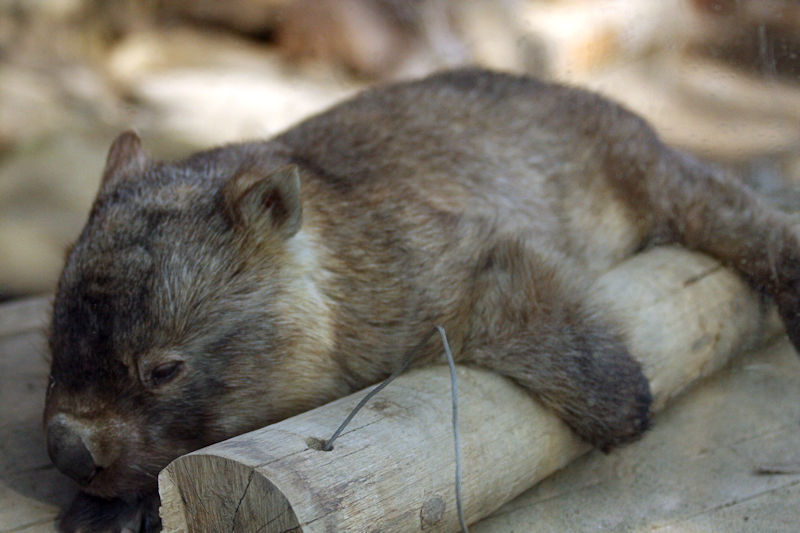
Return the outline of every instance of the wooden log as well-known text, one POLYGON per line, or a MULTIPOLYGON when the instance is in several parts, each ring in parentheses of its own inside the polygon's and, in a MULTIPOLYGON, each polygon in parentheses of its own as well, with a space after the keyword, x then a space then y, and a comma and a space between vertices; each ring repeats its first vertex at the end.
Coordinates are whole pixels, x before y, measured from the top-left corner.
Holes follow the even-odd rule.
POLYGON ((25 332, 38 330, 41 331, 46 331, 47 327, 48 313, 51 306, 52 297, 47 296, 39 296, 19 300, 3 305, 3 311, 0 315, 0 337, 8 335, 17 335, 25 332))
MULTIPOLYGON (((454 484, 455 457, 452 439, 449 378, 447 368, 436 366, 408 372, 385 389, 360 412, 329 453, 319 447, 367 391, 362 391, 290 419, 178 458, 159 475, 164 531, 444 531, 458 530, 454 484)), ((782 330, 773 309, 737 276, 705 256, 673 247, 651 250, 624 262, 597 281, 595 294, 625 326, 630 346, 651 381, 657 410, 696 380, 722 366, 732 355, 765 342, 782 330)), ((463 505, 468 522, 475 522, 589 449, 558 418, 510 381, 481 369, 458 368, 460 423, 463 459, 463 505)))

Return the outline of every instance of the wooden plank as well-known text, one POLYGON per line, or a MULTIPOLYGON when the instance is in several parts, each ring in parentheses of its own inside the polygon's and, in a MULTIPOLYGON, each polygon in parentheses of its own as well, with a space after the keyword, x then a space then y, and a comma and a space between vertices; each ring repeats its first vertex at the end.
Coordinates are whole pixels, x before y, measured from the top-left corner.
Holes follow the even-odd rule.
MULTIPOLYGON (((330 453, 314 449, 308 439, 326 437, 363 395, 364 391, 285 421, 177 459, 161 473, 162 514, 166 531, 204 531, 247 528, 279 532, 291 527, 307 532, 336 530, 359 531, 409 531, 423 526, 440 532, 457 528, 452 476, 454 464, 450 433, 447 371, 435 367, 408 373, 382 392, 379 406, 366 411, 330 453), (426 509, 437 508, 435 519, 425 520, 426 509)), ((676 248, 661 248, 630 258, 601 278, 595 287, 597 296, 626 327, 629 345, 650 379, 657 410, 699 378, 719 369, 731 356, 772 336, 781 327, 767 304, 738 277, 705 256, 676 248)), ((460 369, 462 447, 464 455, 464 509, 468 522, 484 517, 534 483, 546 477, 589 449, 557 417, 509 381, 477 369, 460 369)))
POLYGON ((11 335, 15 335, 33 330, 39 330, 44 331, 47 325, 47 313, 51 304, 51 298, 48 296, 42 296, 18 300, 3 305, 0 315, 0 337, 11 335))
POLYGON ((0 531, 48 532, 55 531, 55 517, 59 509, 66 505, 76 492, 74 484, 54 469, 46 453, 41 419, 49 366, 45 353, 45 341, 38 325, 45 321, 46 299, 35 299, 0 306, 0 322, 8 327, 0 338, 0 466, 0 531), (13 324, 21 329, 15 333, 9 326, 13 324))

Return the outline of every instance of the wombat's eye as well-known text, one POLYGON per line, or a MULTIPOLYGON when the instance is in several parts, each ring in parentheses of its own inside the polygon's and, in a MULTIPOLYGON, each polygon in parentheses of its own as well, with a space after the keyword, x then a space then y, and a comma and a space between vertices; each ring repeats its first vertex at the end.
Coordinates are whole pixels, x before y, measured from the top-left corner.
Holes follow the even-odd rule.
POLYGON ((171 362, 164 363, 154 368, 150 374, 150 381, 153 386, 160 386, 172 380, 177 376, 185 364, 181 361, 169 361, 171 362))

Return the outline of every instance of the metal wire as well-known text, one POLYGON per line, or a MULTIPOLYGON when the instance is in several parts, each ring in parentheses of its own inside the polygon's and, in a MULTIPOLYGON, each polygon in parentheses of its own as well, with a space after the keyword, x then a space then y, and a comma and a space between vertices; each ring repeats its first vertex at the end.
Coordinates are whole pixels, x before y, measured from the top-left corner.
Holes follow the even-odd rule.
POLYGON ((458 427, 458 402, 457 379, 454 360, 444 328, 437 325, 425 338, 407 352, 404 356, 399 367, 388 377, 364 396, 327 441, 322 448, 323 452, 333 450, 333 443, 340 435, 356 414, 367 402, 396 378, 403 373, 423 345, 427 343, 435 332, 439 332, 450 370, 452 406, 452 419, 455 453, 456 470, 455 479, 455 485, 457 512, 460 525, 463 533, 469 533, 463 510, 461 486, 462 482, 462 464, 460 440, 460 435, 458 427))

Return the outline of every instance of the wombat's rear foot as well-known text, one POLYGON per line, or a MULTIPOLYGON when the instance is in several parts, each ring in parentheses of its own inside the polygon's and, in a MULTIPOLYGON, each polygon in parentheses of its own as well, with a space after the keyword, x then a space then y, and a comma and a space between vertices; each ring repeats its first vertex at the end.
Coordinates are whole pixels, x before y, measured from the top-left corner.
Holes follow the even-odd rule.
POLYGON ((763 253, 767 257, 773 257, 763 269, 768 273, 755 278, 756 284, 762 286, 772 296, 781 317, 784 323, 787 335, 798 353, 800 353, 800 239, 791 227, 787 227, 780 233, 781 239, 771 239, 779 244, 771 243, 763 253))
POLYGON ((612 448, 632 441, 640 437, 650 426, 650 413, 652 398, 648 382, 636 364, 636 372, 632 367, 630 373, 624 374, 616 385, 612 379, 594 391, 588 391, 586 402, 589 411, 575 415, 571 412, 566 414, 560 413, 567 424, 583 438, 607 454, 612 448), (608 394, 602 390, 608 386, 620 388, 623 394, 608 394))
POLYGON ((66 533, 155 533, 161 530, 161 523, 158 512, 159 500, 156 494, 149 495, 133 502, 129 502, 119 499, 108 500, 95 497, 81 492, 66 511, 61 516, 59 522, 59 530, 66 533))
POLYGON ((775 296, 775 299, 779 313, 784 323, 787 335, 798 353, 800 353, 800 287, 800 278, 796 282, 791 284, 775 296))

